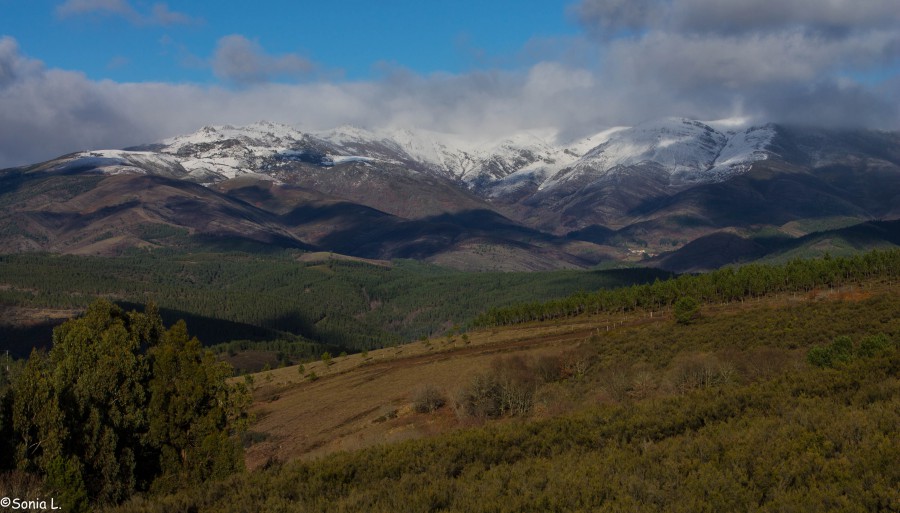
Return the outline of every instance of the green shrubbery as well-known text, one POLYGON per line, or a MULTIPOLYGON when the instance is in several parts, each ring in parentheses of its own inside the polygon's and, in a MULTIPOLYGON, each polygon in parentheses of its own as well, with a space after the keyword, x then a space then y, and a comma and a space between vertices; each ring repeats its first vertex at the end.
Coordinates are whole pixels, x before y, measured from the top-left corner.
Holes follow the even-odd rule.
POLYGON ((900 445, 900 420, 898 412, 900 353, 888 351, 878 356, 851 362, 839 373, 809 367, 748 386, 699 389, 684 395, 617 406, 607 406, 545 421, 495 424, 436 437, 335 455, 312 462, 297 462, 204 485, 166 498, 138 499, 115 510, 121 513, 184 511, 385 512, 410 511, 487 512, 637 511, 658 512, 737 511, 894 511, 900 508, 900 445))
POLYGON ((674 302, 673 308, 675 320, 680 324, 689 324, 695 320, 700 316, 700 302, 691 297, 683 297, 674 302))
POLYGON ((837 337, 828 346, 817 346, 810 349, 807 354, 808 362, 819 367, 834 367, 848 363, 858 357, 872 357, 893 348, 896 344, 891 342, 888 336, 884 334, 878 334, 865 337, 858 345, 854 345, 851 337, 845 335, 837 337))
POLYGON ((171 492, 209 479, 222 478, 244 467, 236 435, 245 426, 249 395, 244 388, 225 383, 232 371, 188 335, 183 321, 166 330, 152 306, 145 313, 127 312, 104 300, 93 303, 83 317, 66 322, 54 331, 53 347, 47 354, 35 351, 3 397, 3 435, 14 444, 14 456, 1 462, 4 471, 14 467, 41 478, 43 491, 59 499, 67 511, 86 511, 95 505, 119 503, 139 491, 171 492))

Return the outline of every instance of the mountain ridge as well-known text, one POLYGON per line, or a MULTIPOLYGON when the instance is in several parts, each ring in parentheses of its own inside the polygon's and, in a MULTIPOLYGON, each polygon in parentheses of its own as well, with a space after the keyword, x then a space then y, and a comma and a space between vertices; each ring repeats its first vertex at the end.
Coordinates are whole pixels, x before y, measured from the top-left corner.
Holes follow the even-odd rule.
POLYGON ((97 150, 73 153, 43 163, 2 171, 0 202, 11 207, 0 218, 0 246, 6 251, 41 250, 102 253, 132 246, 154 247, 175 242, 145 239, 130 223, 150 222, 185 229, 190 237, 222 237, 322 251, 344 251, 365 258, 416 257, 471 269, 585 267, 607 260, 639 261, 679 249, 692 241, 724 231, 751 238, 767 230, 802 237, 789 223, 844 215, 858 223, 900 218, 900 134, 888 132, 706 122, 670 117, 629 127, 610 127, 587 137, 559 143, 556 130, 529 130, 496 139, 478 141, 451 134, 406 129, 372 130, 346 126, 319 132, 302 132, 286 125, 264 122, 243 126, 206 126, 195 132, 124 150, 97 150), (76 219, 93 200, 94 222, 60 223, 61 215, 76 219), (171 203, 198 203, 180 214, 171 203), (139 178, 152 176, 168 180, 165 186, 139 178), (480 226, 478 219, 505 219, 480 226), (102 242, 120 236, 117 245, 102 242))

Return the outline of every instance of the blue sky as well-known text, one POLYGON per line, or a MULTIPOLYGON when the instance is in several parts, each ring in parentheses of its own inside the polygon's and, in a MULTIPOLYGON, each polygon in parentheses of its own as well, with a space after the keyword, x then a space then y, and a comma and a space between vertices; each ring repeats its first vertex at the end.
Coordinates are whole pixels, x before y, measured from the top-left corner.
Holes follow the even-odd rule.
POLYGON ((323 76, 333 80, 361 80, 380 75, 385 65, 402 67, 418 73, 461 73, 482 67, 515 67, 527 59, 528 46, 577 35, 580 29, 565 14, 566 1, 523 2, 511 0, 489 2, 473 0, 449 2, 347 0, 328 2, 260 1, 255 3, 182 1, 169 3, 134 1, 129 3, 109 0, 70 2, 47 0, 0 0, 0 34, 14 36, 26 53, 55 68, 79 70, 93 80, 108 79, 123 82, 151 81, 213 83, 220 80, 209 65, 220 38, 239 34, 273 56, 295 55, 311 61, 315 66, 306 80, 323 76))
POLYGON ((900 11, 897 0, 683 0, 453 1, 218 2, 138 0, 0 0, 0 168, 42 161, 71 151, 132 146, 190 132, 209 124, 243 124, 266 119, 313 131, 350 123, 368 128, 421 128, 455 133, 473 139, 493 138, 526 129, 554 128, 563 139, 671 115, 706 120, 730 118, 750 123, 778 122, 900 130, 900 11))

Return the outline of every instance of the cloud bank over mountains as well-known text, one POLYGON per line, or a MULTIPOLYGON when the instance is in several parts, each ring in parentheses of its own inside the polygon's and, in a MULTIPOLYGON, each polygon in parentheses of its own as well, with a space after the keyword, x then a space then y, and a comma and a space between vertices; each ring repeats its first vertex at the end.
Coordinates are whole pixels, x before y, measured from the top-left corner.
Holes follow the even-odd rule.
MULTIPOLYGON (((900 13, 894 0, 839 1, 799 0, 756 0, 745 2, 720 2, 712 0, 580 0, 566 12, 584 31, 578 40, 556 45, 590 47, 579 60, 561 47, 567 58, 546 55, 517 69, 480 69, 461 74, 421 74, 396 66, 382 66, 379 77, 360 81, 342 80, 311 56, 269 53, 258 40, 238 33, 221 37, 211 55, 199 59, 220 84, 132 83, 92 80, 77 71, 48 68, 11 37, 0 37, 0 167, 23 164, 82 149, 129 146, 192 131, 205 124, 242 124, 264 119, 315 130, 349 123, 367 127, 412 127, 459 133, 472 138, 495 136, 521 129, 551 126, 572 137, 606 126, 635 124, 647 119, 672 116, 712 119, 740 116, 764 121, 900 129, 900 13)), ((58 7, 58 16, 75 16, 96 13, 125 17, 135 23, 187 23, 194 19, 159 4, 141 13, 125 0, 69 0, 58 7)))

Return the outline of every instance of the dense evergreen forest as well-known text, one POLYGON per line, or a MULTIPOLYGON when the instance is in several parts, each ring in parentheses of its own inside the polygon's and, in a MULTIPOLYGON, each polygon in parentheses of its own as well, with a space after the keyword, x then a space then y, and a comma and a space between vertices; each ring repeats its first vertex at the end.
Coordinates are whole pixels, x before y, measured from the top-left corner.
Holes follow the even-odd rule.
MULTIPOLYGON (((0 255, 0 305, 40 308, 83 309, 97 297, 105 297, 132 309, 151 302, 158 304, 164 320, 169 323, 184 318, 192 332, 208 345, 243 340, 292 342, 295 351, 319 354, 324 351, 356 351, 385 347, 444 332, 456 326, 464 326, 487 307, 563 297, 575 292, 647 282, 670 275, 659 271, 639 269, 529 273, 466 273, 413 261, 395 261, 390 266, 334 259, 312 262, 301 262, 296 251, 268 255, 237 253, 187 253, 156 251, 109 258, 39 254, 0 255)), ((16 347, 23 357, 32 346, 48 344, 49 327, 34 340, 16 347)))

